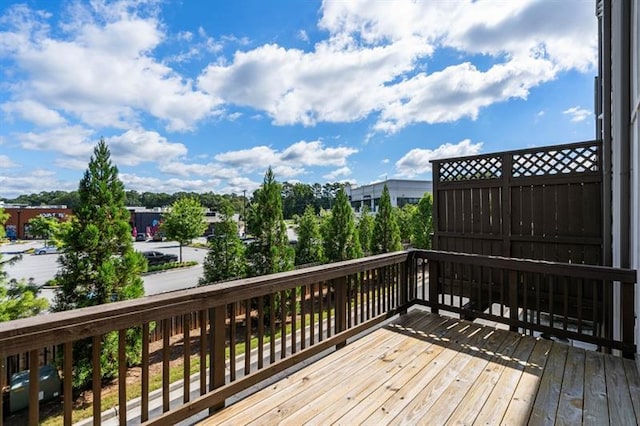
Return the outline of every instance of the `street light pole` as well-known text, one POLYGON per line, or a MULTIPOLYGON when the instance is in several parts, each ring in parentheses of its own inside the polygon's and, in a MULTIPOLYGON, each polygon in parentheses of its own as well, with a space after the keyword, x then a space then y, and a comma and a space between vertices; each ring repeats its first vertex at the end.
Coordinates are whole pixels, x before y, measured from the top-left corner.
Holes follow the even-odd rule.
POLYGON ((246 237, 246 222, 247 224, 246 217, 246 190, 247 189, 243 190, 243 211, 242 215, 243 219, 243 237, 246 237))

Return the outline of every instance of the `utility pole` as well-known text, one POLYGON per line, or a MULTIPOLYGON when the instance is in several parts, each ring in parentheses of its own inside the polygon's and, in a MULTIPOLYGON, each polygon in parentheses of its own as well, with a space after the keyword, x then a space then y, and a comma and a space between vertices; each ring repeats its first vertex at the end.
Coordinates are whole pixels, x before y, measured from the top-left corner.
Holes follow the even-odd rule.
POLYGON ((242 214, 243 224, 243 237, 246 237, 246 190, 247 189, 243 190, 243 210, 242 214))

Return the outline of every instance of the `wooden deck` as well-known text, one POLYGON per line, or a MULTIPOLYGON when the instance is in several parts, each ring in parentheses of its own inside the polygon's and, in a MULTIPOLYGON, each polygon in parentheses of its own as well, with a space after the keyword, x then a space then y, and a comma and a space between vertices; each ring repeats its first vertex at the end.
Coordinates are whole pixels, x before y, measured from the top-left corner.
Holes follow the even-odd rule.
POLYGON ((392 324, 379 329, 272 385, 220 411, 205 421, 201 425, 280 424, 339 424, 343 425, 366 424, 472 424, 485 425, 554 424, 635 425, 640 422, 640 379, 635 364, 628 360, 455 319, 413 311, 392 324))

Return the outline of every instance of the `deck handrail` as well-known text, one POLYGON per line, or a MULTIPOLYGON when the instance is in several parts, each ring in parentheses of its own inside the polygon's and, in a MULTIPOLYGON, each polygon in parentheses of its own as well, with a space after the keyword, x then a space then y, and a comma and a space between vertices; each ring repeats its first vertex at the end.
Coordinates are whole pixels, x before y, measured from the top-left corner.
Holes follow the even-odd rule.
POLYGON ((35 348, 72 341, 130 326, 133 320, 138 323, 158 320, 191 311, 213 308, 245 299, 249 297, 259 297, 298 285, 333 279, 373 268, 406 261, 407 252, 401 251, 311 267, 303 269, 219 283, 208 286, 198 287, 101 305, 54 313, 0 323, 0 353, 15 352, 26 352, 35 348))

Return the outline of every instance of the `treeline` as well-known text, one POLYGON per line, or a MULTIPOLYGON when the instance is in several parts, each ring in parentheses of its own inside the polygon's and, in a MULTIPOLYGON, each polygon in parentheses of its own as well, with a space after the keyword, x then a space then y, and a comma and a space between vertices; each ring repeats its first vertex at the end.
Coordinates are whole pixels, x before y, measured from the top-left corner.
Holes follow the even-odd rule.
MULTIPOLYGON (((244 208, 254 199, 253 194, 246 194, 247 199, 244 198, 245 194, 218 194, 211 192, 202 193, 186 192, 177 192, 172 194, 149 192, 140 192, 133 190, 125 191, 125 205, 130 206, 137 206, 149 208, 172 206, 178 199, 189 198, 198 200, 201 205, 214 211, 221 211, 223 204, 230 203, 235 213, 242 213, 244 208)), ((336 194, 340 187, 340 183, 310 184, 285 182, 281 185, 284 219, 290 219, 296 215, 301 216, 307 206, 312 205, 317 214, 321 209, 329 210, 335 201, 336 194)), ((1 198, 6 204, 24 204, 32 206, 49 205, 65 205, 74 210, 80 206, 80 200, 78 191, 44 191, 42 192, 19 196, 13 199, 1 198)))

